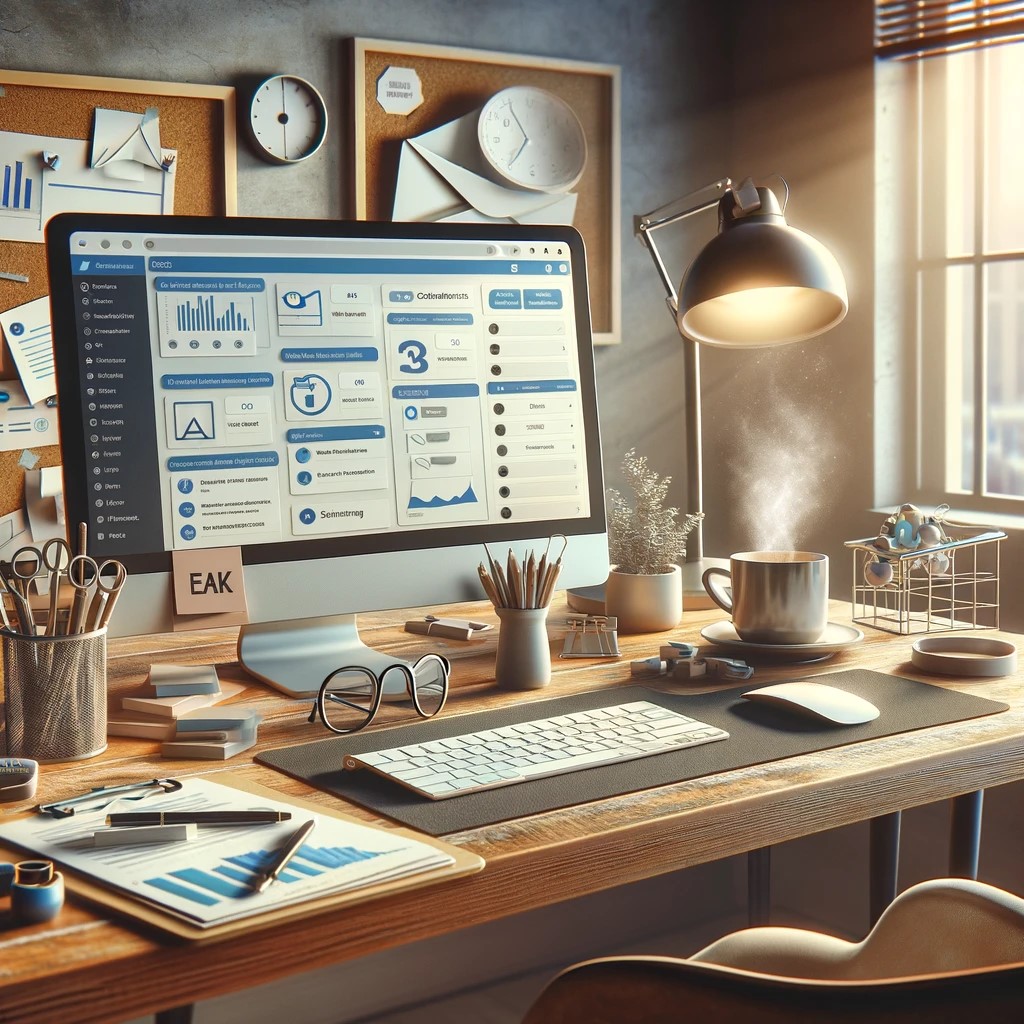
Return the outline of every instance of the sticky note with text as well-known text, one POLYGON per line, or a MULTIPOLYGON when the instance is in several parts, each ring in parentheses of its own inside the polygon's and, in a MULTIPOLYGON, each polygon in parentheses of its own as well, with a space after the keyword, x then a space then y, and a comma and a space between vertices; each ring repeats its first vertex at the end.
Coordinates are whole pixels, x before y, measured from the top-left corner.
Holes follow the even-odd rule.
POLYGON ((175 610, 178 615, 199 615, 247 611, 241 553, 239 546, 220 548, 194 549, 172 552, 172 564, 175 610))

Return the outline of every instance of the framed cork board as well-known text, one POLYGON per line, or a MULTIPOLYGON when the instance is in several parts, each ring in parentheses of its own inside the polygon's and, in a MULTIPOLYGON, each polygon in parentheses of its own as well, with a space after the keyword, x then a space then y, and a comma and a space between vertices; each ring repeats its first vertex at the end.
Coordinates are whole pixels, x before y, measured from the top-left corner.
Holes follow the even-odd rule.
MULTIPOLYGON (((552 93, 569 105, 581 124, 586 141, 586 160, 582 175, 570 191, 576 195, 570 221, 582 234, 586 244, 594 343, 617 344, 621 334, 620 262, 620 74, 617 66, 468 49, 361 38, 350 39, 352 155, 351 215, 358 219, 391 221, 397 211, 403 220, 484 219, 469 190, 460 190, 434 166, 422 168, 424 189, 417 189, 409 175, 417 172, 403 143, 463 118, 475 137, 473 119, 489 98, 510 86, 530 86, 552 93), (395 204, 401 172, 402 196, 412 201, 395 204), (451 209, 444 209, 446 192, 451 197, 451 209), (416 196, 424 197, 421 210, 416 196)), ((535 224, 545 221, 544 196, 528 215, 535 224)), ((437 134, 430 141, 444 158, 455 155, 443 148, 446 140, 437 134)))
MULTIPOLYGON (((235 90, 229 87, 0 70, 0 131, 62 139, 90 141, 97 107, 141 114, 153 106, 159 110, 160 148, 176 151, 174 206, 175 214, 230 215, 236 212, 235 90)), ((27 277, 28 282, 0 279, 0 312, 48 294, 45 243, 12 239, 9 231, 0 238, 0 271, 27 277)), ((22 449, 0 452, 0 516, 21 506, 23 474, 19 465, 22 449)), ((40 467, 60 464, 60 454, 57 445, 32 449, 40 467)), ((6 343, 0 350, 0 380, 16 379, 17 371, 6 343)), ((8 196, 0 215, 14 215, 18 200, 8 196)), ((17 167, 26 180, 33 170, 17 167)), ((6 166, 13 161, 6 156, 0 163, 6 166)))

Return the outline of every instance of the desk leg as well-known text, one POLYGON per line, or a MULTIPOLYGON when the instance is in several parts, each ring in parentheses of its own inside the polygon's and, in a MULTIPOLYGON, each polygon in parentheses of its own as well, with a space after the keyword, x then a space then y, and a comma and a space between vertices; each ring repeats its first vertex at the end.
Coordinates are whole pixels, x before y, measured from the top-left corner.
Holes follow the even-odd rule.
POLYGON ((748 926, 753 927, 768 925, 770 917, 771 893, 771 846, 749 851, 747 857, 748 907, 748 926))
POLYGON ((977 880, 978 871, 984 791, 980 790, 954 798, 952 802, 949 861, 949 877, 959 877, 977 880))
POLYGON ((870 819, 870 867, 869 895, 870 921, 872 927, 896 895, 900 837, 901 811, 870 819))
POLYGON ((194 1004, 188 1004, 157 1012, 154 1016, 154 1024, 192 1024, 194 1004))

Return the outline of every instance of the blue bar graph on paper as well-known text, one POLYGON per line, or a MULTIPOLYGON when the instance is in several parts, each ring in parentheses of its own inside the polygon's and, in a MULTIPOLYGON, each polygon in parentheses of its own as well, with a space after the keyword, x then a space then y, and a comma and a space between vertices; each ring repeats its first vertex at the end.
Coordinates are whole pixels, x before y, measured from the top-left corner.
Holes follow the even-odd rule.
POLYGON ((29 211, 31 207, 33 192, 33 178, 26 173, 24 161, 15 161, 13 165, 9 164, 4 165, 2 193, 0 191, 0 207, 7 210, 18 210, 29 211))
MULTIPOLYGON (((224 900, 242 898, 251 894, 256 876, 272 864, 277 856, 277 851, 260 849, 242 854, 225 857, 210 865, 197 865, 145 880, 145 884, 203 906, 212 906, 224 900)), ((278 878, 281 882, 291 883, 341 870, 353 864, 380 856, 377 852, 360 850, 354 847, 315 847, 304 844, 278 878)), ((202 314, 201 310, 193 310, 201 322, 202 314)))

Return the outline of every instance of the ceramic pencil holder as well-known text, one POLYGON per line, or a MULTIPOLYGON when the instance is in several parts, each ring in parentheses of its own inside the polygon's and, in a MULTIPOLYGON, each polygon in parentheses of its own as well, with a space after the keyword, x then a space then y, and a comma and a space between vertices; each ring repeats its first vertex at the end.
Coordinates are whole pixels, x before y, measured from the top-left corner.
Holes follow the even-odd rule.
POLYGON ((546 623, 548 611, 546 607, 525 609, 501 607, 494 609, 500 621, 495 668, 495 681, 500 688, 510 690, 528 690, 546 687, 551 681, 551 655, 546 623))
POLYGON ((43 763, 90 758, 106 750, 106 627, 90 633, 61 636, 41 636, 31 637, 0 630, 4 672, 6 732, 9 756, 30 758, 43 763))

